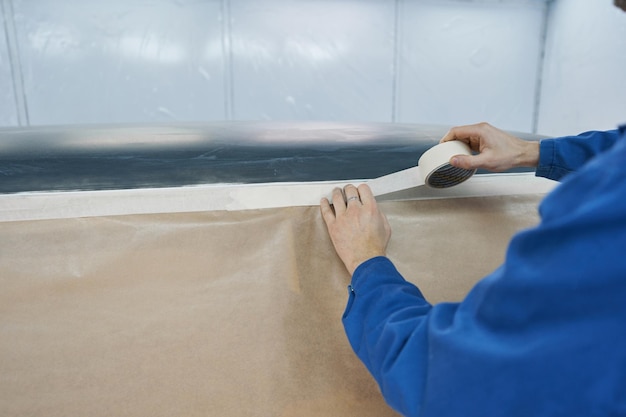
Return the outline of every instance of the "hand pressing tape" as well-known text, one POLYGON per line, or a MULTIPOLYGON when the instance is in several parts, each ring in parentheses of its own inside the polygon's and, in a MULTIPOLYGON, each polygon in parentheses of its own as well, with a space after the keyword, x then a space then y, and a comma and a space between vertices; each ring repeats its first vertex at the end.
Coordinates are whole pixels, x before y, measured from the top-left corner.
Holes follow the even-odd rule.
POLYGON ((450 141, 436 145, 425 152, 418 160, 418 166, 373 179, 366 182, 376 196, 424 185, 434 188, 447 188, 460 184, 473 176, 476 171, 453 167, 449 162, 454 155, 472 155, 471 150, 466 143, 458 141, 450 141))

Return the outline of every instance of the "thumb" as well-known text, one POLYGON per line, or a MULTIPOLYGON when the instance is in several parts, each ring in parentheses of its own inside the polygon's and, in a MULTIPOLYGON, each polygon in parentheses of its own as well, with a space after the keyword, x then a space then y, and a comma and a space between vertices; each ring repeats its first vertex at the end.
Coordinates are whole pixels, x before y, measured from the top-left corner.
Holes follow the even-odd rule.
POLYGON ((450 160, 450 164, 455 167, 464 169, 469 170, 475 169, 481 167, 481 154, 476 155, 471 155, 473 156, 465 155, 457 155, 453 156, 450 160))

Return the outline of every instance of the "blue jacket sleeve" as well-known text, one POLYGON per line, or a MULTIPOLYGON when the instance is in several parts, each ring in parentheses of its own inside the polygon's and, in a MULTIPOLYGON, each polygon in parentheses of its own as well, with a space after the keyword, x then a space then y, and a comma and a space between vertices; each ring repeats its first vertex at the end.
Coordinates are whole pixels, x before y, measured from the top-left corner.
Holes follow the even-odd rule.
POLYGON ((388 404, 405 416, 435 417, 510 416, 626 416, 626 259, 623 254, 626 241, 626 139, 622 138, 613 148, 571 175, 542 202, 540 209, 542 220, 537 227, 521 232, 511 240, 503 265, 476 285, 462 302, 430 305, 416 286, 404 280, 388 258, 373 258, 359 266, 353 275, 348 303, 343 319, 346 334, 355 352, 376 380, 388 404))
POLYGON ((409 415, 416 415, 417 411, 413 395, 405 395, 406 390, 420 392, 423 388, 423 376, 427 371, 426 355, 427 335, 427 317, 431 307, 416 286, 404 280, 388 258, 378 257, 364 262, 355 271, 349 290, 348 306, 343 317, 344 327, 353 349, 377 381, 387 401, 397 410, 403 410, 409 415), (411 349, 406 349, 409 338, 411 349))
POLYGON ((538 166, 535 175, 558 181, 559 181, 566 175, 576 171, 582 167, 585 163, 595 156, 611 148, 620 136, 619 130, 611 130, 609 131, 589 131, 576 136, 563 137, 551 139, 545 139, 540 142, 540 157, 538 166))

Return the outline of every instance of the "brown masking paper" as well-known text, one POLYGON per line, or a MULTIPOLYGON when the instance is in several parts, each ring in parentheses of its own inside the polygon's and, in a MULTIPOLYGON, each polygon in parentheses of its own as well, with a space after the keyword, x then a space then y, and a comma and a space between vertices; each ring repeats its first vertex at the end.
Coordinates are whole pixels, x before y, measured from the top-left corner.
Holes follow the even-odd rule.
MULTIPOLYGON (((341 323, 350 278, 334 252, 317 207, 294 207, 277 209, 100 217, 0 223, 0 416, 301 416, 396 416, 385 403, 374 381, 350 348, 341 323)), ((496 268, 503 260, 508 241, 514 233, 537 222, 536 207, 541 195, 516 196, 380 203, 394 231, 387 253, 407 279, 417 284, 431 302, 460 301, 476 281, 496 268)))

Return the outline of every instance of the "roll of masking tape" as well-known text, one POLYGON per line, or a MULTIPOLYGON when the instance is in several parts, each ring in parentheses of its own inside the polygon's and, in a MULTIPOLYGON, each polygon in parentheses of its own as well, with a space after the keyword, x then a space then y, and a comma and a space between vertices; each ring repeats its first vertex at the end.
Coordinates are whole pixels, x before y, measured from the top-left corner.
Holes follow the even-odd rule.
POLYGON ((449 162, 452 157, 456 155, 472 155, 471 150, 466 143, 458 141, 450 141, 436 145, 425 152, 418 160, 418 165, 420 169, 420 173, 426 185, 435 188, 446 188, 460 184, 473 176, 476 170, 468 170, 452 166, 449 162))
POLYGON ((471 149, 466 143, 458 141, 450 141, 436 145, 425 152, 418 160, 418 166, 373 179, 367 182, 373 193, 376 196, 424 185, 434 188, 447 188, 460 184, 473 176, 476 171, 453 167, 449 162, 454 155, 472 155, 471 149))

